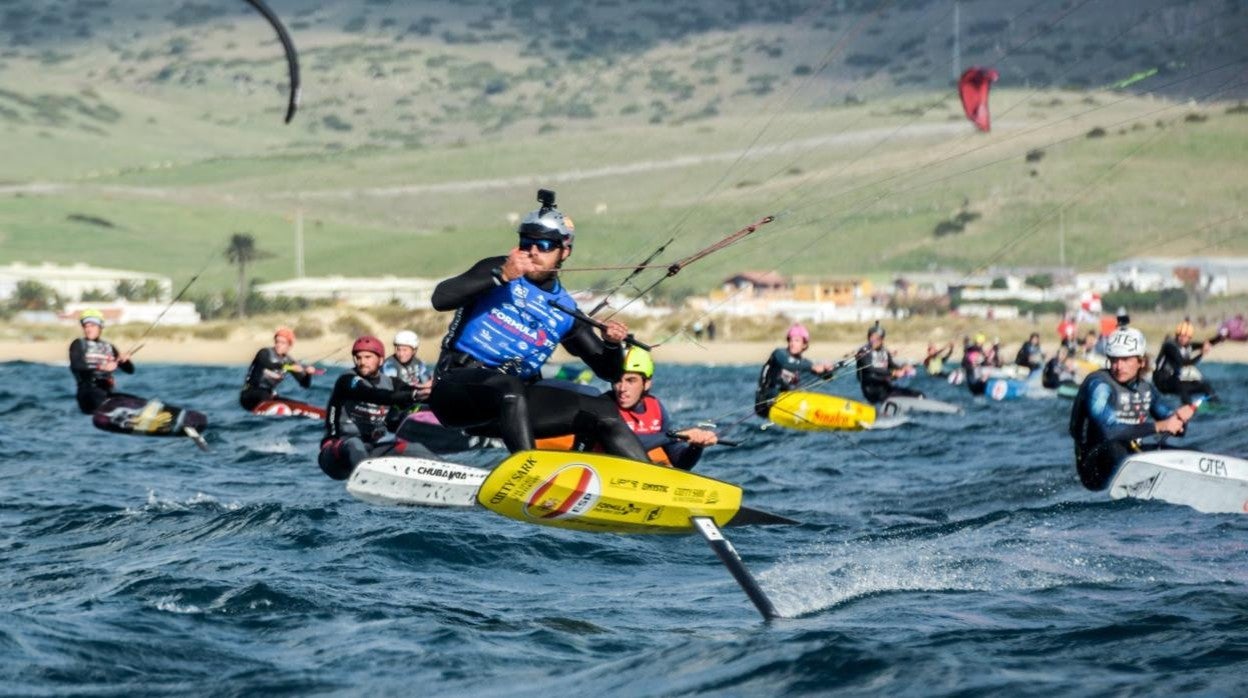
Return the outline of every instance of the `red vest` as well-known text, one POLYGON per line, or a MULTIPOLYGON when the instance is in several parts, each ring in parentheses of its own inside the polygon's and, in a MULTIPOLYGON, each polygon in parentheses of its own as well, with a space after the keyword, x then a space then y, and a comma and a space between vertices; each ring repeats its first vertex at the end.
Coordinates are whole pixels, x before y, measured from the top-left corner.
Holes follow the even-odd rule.
POLYGON ((662 413, 659 401, 651 395, 644 395, 640 403, 632 408, 619 410, 622 417, 634 433, 640 436, 658 434, 665 432, 662 417, 662 413))

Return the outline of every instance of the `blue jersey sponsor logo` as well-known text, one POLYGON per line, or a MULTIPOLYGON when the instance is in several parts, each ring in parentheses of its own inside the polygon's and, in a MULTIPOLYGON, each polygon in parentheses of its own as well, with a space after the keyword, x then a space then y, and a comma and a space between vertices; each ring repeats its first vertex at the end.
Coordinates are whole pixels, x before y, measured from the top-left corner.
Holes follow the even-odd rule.
POLYGON ((566 291, 559 285, 550 293, 521 278, 490 290, 476 301, 467 313, 463 328, 453 347, 486 364, 526 378, 536 376, 562 339, 572 328, 575 319, 550 305, 553 301, 565 305, 575 305, 566 291))

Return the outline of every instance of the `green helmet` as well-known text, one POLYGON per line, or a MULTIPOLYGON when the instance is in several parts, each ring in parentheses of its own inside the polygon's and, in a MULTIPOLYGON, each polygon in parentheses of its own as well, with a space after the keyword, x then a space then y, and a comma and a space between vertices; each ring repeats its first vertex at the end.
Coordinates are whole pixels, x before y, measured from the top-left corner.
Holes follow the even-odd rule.
POLYGON ((104 316, 99 310, 92 308, 82 310, 79 317, 80 324, 85 324, 92 323, 102 327, 104 323, 104 316))
POLYGON ((624 373, 638 373, 647 379, 652 379, 654 371, 654 364, 651 355, 645 350, 635 346, 629 348, 625 356, 623 367, 624 373))

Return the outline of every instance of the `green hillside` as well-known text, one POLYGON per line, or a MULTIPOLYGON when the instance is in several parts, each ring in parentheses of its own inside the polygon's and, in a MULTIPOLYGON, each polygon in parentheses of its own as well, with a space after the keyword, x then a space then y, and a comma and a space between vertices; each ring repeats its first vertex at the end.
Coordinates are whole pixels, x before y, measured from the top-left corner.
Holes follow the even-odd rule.
MULTIPOLYGON (((269 28, 240 3, 182 3, 154 12, 149 2, 6 3, 2 31, 11 41, 0 62, 0 261, 78 261, 169 274, 181 282, 208 263, 200 289, 224 288, 234 278, 221 253, 231 233, 250 232, 271 256, 256 265, 261 281, 293 276, 293 216, 303 209, 307 274, 447 275, 513 242, 512 217, 531 208, 538 186, 553 188, 579 228, 573 267, 629 264, 674 236, 663 262, 692 252, 765 215, 780 217, 748 240, 691 267, 663 289, 700 289, 741 268, 840 276, 945 268, 968 272, 989 265, 1056 265, 1060 224, 1068 262, 1089 270, 1131 254, 1248 254, 1242 208, 1248 189, 1248 111, 1239 105, 1244 57, 1234 31, 1203 34, 1210 22, 1243 26, 1243 9, 1226 3, 1189 3, 1179 22, 1158 2, 1125 19, 1121 2, 1061 13, 1059 3, 991 3, 962 2, 964 64, 992 62, 1004 75, 992 97, 994 131, 983 135, 966 123, 952 88, 947 40, 951 3, 692 2, 671 7, 649 2, 361 3, 272 2, 295 36, 303 63, 305 104, 292 125, 283 127, 285 65, 269 28), (1152 65, 1162 69, 1136 86, 1172 96, 1068 88, 1109 84, 1152 65)), ((618 280, 622 271, 569 272, 577 288, 618 280)))

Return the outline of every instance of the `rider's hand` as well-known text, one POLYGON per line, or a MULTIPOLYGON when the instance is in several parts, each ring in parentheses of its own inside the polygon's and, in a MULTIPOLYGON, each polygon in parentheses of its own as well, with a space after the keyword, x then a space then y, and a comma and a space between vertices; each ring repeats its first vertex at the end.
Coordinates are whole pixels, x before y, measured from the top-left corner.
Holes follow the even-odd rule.
POLYGON ((1177 414, 1163 420, 1159 420, 1155 423, 1156 433, 1163 434, 1177 435, 1183 432, 1185 425, 1177 414))
POLYGON ((529 252, 523 251, 516 247, 511 250, 506 260, 500 269, 503 281, 508 282, 520 278, 529 273, 539 270, 538 266, 531 258, 529 252))
POLYGON ((616 344, 622 343, 628 335, 628 329, 626 325, 620 322, 612 320, 609 320, 604 323, 605 326, 602 332, 604 340, 609 343, 616 344))
POLYGON ((697 428, 692 428, 679 432, 680 435, 684 436, 689 444, 696 446, 704 447, 716 444, 718 442, 717 435, 713 431, 697 428))

